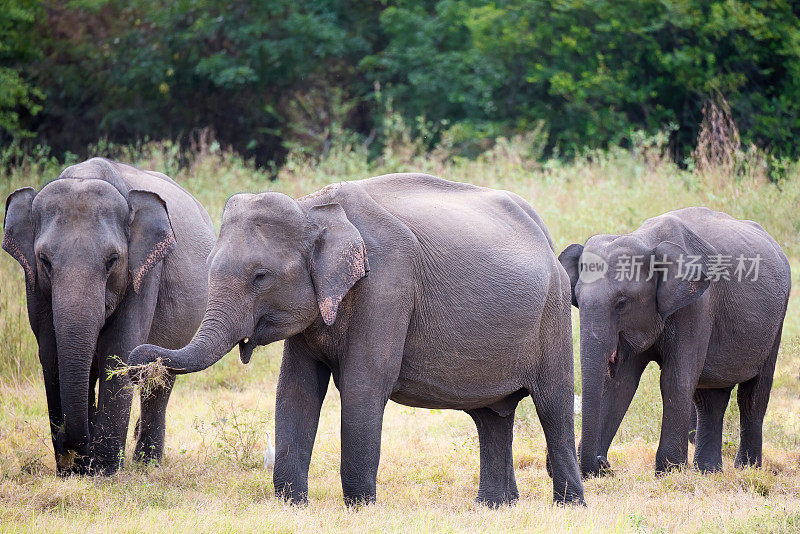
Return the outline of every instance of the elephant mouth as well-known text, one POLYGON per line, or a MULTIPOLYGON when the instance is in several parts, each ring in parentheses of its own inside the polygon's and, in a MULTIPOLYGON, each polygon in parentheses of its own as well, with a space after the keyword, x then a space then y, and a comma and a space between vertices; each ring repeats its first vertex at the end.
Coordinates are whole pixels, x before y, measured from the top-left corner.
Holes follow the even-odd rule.
POLYGON ((254 348, 255 348, 256 343, 247 336, 238 342, 239 351, 240 355, 240 359, 243 364, 247 364, 250 362, 254 348))
POLYGON ((619 366, 619 362, 618 351, 616 348, 609 357, 608 364, 608 372, 610 377, 613 378, 615 377, 619 366))
POLYGON ((610 355, 608 359, 608 372, 611 379, 615 378, 619 368, 622 359, 622 355, 623 351, 621 349, 622 344, 620 339, 615 349, 610 355))
POLYGON ((261 345, 265 344, 265 331, 269 325, 269 321, 267 316, 262 316, 258 321, 252 335, 241 339, 238 344, 240 355, 240 361, 244 364, 248 364, 250 361, 255 347, 261 345))
POLYGON ((608 362, 608 372, 611 379, 615 378, 622 362, 632 351, 631 345, 624 338, 622 334, 619 335, 617 346, 614 351, 609 355, 608 362))

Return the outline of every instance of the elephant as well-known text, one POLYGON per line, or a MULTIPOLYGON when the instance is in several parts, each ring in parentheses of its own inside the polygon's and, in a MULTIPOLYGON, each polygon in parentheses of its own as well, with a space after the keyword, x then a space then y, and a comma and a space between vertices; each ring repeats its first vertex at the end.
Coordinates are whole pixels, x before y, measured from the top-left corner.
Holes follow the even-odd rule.
MULTIPOLYGON (((206 259, 217 238, 210 218, 203 206, 178 184, 165 175, 100 158, 94 158, 69 167, 38 192, 29 186, 16 190, 7 198, 2 246, 24 269, 29 321, 37 342, 44 380, 52 441, 59 474, 113 475, 122 465, 132 400, 132 387, 126 375, 112 372, 122 367, 133 347, 148 342, 180 347, 192 339, 206 308, 208 285, 206 259)), ((141 397, 141 415, 136 426, 135 459, 158 462, 164 450, 165 414, 174 379, 170 378, 165 386, 141 397)))
POLYGON ((198 333, 189 345, 177 351, 146 345, 134 349, 130 360, 137 365, 159 359, 174 373, 196 372, 209 367, 238 344, 241 361, 249 363, 254 347, 285 339, 277 389, 273 480, 276 496, 294 504, 307 503, 309 466, 321 408, 331 376, 341 396, 341 480, 345 504, 352 507, 375 502, 384 407, 390 399, 406 406, 464 410, 477 425, 480 453, 480 477, 477 501, 493 507, 518 499, 512 456, 513 423, 516 406, 527 394, 532 397, 544 431, 553 480, 553 499, 558 503, 585 503, 578 466, 573 425, 573 370, 569 279, 557 260, 550 235, 533 208, 516 194, 450 181, 423 174, 401 173, 336 183, 297 200, 276 192, 234 195, 226 202, 219 238, 209 258, 209 304, 198 333))
POLYGON ((583 476, 596 476, 610 467, 606 454, 635 393, 644 368, 652 361, 660 366, 660 387, 663 405, 662 427, 655 462, 656 474, 687 464, 689 431, 696 425, 694 466, 703 473, 722 469, 722 421, 734 386, 738 385, 737 396, 741 420, 740 443, 734 466, 760 466, 762 459, 762 424, 767 407, 791 283, 789 262, 778 244, 760 225, 702 207, 689 207, 648 219, 635 231, 622 235, 594 235, 584 245, 571 244, 558 257, 571 279, 573 303, 579 310, 583 407, 580 465, 583 476))

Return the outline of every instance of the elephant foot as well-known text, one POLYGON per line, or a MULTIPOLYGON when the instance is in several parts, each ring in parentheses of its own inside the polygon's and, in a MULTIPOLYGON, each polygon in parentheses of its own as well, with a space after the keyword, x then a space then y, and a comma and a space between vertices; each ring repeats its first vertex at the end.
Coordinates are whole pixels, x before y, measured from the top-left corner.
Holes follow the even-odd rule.
POLYGON ((121 467, 122 461, 117 459, 113 461, 93 460, 87 474, 100 477, 108 477, 117 473, 121 467))
POLYGON ((598 454, 597 459, 597 468, 588 470, 582 469, 582 477, 585 479, 596 477, 615 476, 615 473, 608 459, 604 456, 598 454))
POLYGON ((154 445, 143 441, 141 441, 136 444, 133 457, 136 462, 146 466, 159 466, 163 457, 163 451, 154 445))
POLYGON ((722 471, 722 465, 721 461, 717 462, 695 462, 695 468, 703 474, 708 474, 722 471))
POLYGON ((572 506, 587 507, 584 497, 582 493, 575 493, 571 492, 564 494, 554 495, 553 504, 560 506, 572 506))
POLYGON ((67 450, 65 453, 55 453, 56 463, 56 467, 58 476, 65 477, 75 475, 81 476, 90 474, 89 466, 90 462, 89 456, 80 454, 73 450, 67 450))
POLYGON ((480 504, 486 506, 491 509, 496 509, 502 506, 515 504, 519 498, 518 492, 516 490, 512 491, 508 491, 500 493, 490 492, 480 492, 474 501, 480 504))
POLYGON ((56 472, 57 476, 64 478, 72 476, 84 476, 89 474, 89 470, 86 466, 73 465, 69 467, 64 467, 57 464, 56 472))
POLYGON ((294 506, 305 506, 308 502, 308 496, 307 491, 296 491, 291 488, 291 483, 275 483, 275 496, 276 498, 294 506))
POLYGON ((344 503, 348 508, 357 509, 367 505, 374 504, 376 501, 376 495, 357 494, 359 495, 344 495, 344 503))
POLYGON ((78 462, 75 460, 79 457, 75 451, 70 450, 63 453, 56 453, 55 456, 58 473, 63 476, 71 474, 78 466, 78 462))
POLYGON ((754 467, 759 468, 762 464, 761 454, 751 453, 744 452, 740 450, 737 454, 734 461, 734 468, 741 468, 754 467))
POLYGON ((134 454, 133 461, 140 465, 144 467, 159 467, 161 464, 161 458, 160 456, 145 454, 134 454))
POLYGON ((598 458, 599 468, 599 472, 601 476, 614 476, 615 472, 613 471, 612 466, 606 456, 599 455, 598 458))
POLYGON ((655 470, 655 475, 658 477, 663 476, 673 471, 684 469, 688 466, 688 462, 675 462, 666 460, 661 462, 657 462, 655 470))

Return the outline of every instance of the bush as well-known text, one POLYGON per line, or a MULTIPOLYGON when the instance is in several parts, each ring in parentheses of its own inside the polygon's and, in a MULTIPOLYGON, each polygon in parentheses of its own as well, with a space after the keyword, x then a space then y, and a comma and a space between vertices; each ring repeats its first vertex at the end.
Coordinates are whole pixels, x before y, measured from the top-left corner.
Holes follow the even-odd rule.
POLYGON ((439 0, 361 3, 342 0, 278 0, 265 3, 248 0, 167 1, 157 9, 143 0, 49 0, 41 4, 27 0, 12 0, 0 24, 0 131, 6 141, 35 134, 29 145, 48 144, 60 156, 69 151, 85 156, 86 147, 103 139, 127 145, 149 139, 178 139, 183 149, 198 132, 210 127, 223 147, 230 147, 261 165, 282 162, 288 151, 301 147, 317 157, 327 152, 335 135, 359 136, 375 158, 392 139, 384 117, 398 114, 427 151, 448 138, 458 138, 464 155, 475 156, 497 137, 510 138, 543 125, 549 136, 542 155, 577 154, 586 149, 633 145, 635 131, 653 135, 670 123, 670 155, 678 162, 689 156, 700 128, 703 108, 725 97, 745 147, 753 145, 780 158, 800 156, 795 140, 800 133, 800 10, 790 1, 756 2, 737 0, 621 0, 503 0, 491 3, 474 0, 439 0))

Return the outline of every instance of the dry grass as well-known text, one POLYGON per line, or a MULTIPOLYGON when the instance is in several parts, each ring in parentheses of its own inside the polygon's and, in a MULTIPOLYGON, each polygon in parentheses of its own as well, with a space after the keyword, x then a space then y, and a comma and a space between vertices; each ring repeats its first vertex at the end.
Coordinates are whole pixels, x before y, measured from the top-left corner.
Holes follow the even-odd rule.
MULTIPOLYGON (((163 466, 131 465, 111 479, 56 478, 35 342, 26 321, 21 269, 4 253, 0 257, 0 531, 231 531, 448 531, 775 532, 800 530, 800 383, 797 376, 800 353, 800 302, 794 290, 765 429, 765 467, 740 471, 731 467, 738 442, 738 413, 734 402, 728 409, 723 440, 724 472, 705 477, 690 469, 659 478, 652 475, 661 414, 657 369, 649 368, 609 454, 616 476, 586 482, 587 509, 551 506, 551 484, 544 467, 544 441, 532 403, 525 399, 517 412, 514 453, 521 499, 515 506, 490 511, 473 503, 478 484, 478 441, 471 419, 460 412, 414 409, 390 403, 386 410, 377 504, 354 512, 344 507, 338 473, 340 449, 338 392, 332 387, 324 405, 310 472, 310 505, 296 509, 273 500, 270 475, 260 466, 268 432, 273 428, 276 384, 280 359, 280 344, 258 349, 249 366, 242 366, 233 354, 205 372, 179 377, 170 403, 165 458, 163 466)), ((332 147, 325 161, 290 160, 275 183, 235 158, 206 146, 190 172, 172 173, 205 204, 217 222, 227 196, 238 191, 279 190, 298 197, 336 180, 360 178, 390 170, 423 170, 454 179, 513 190, 532 202, 549 226, 558 249, 598 232, 621 232, 638 226, 645 218, 681 206, 702 204, 761 221, 794 258, 798 258, 800 171, 789 175, 780 186, 741 176, 711 183, 657 158, 619 151, 592 154, 569 165, 555 162, 540 166, 520 156, 522 139, 511 140, 473 162, 387 153, 378 164, 368 164, 359 147, 332 147)), ((0 179, 1 195, 23 184, 39 184, 58 173, 54 166, 31 165, 0 179)), ((157 170, 170 170, 169 147, 155 147, 127 159, 157 170)))
POLYGON ((169 375, 169 370, 163 363, 162 358, 158 357, 157 359, 146 364, 134 365, 128 365, 121 362, 113 369, 107 372, 108 379, 118 376, 128 375, 139 391, 142 396, 148 397, 155 391, 163 388, 168 385, 169 375))

